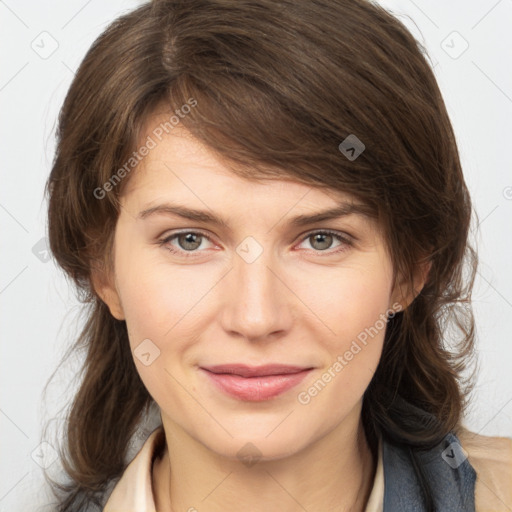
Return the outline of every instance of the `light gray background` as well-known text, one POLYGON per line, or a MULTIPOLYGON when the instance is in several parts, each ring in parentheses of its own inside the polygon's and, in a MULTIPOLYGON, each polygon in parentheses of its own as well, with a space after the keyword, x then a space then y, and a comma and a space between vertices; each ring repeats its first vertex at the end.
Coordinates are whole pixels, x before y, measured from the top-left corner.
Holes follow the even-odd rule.
MULTIPOLYGON (((51 260, 45 261, 44 245, 46 205, 42 191, 52 162, 57 113, 79 63, 92 42, 116 16, 142 3, 137 1, 57 0, 44 2, 0 0, 0 29, 2 65, 0 88, 2 159, 0 169, 3 184, 0 190, 0 219, 2 238, 0 285, 0 310, 2 326, 0 419, 1 435, 0 510, 12 512, 34 510, 45 501, 41 468, 36 461, 51 462, 52 448, 45 445, 41 448, 41 428, 72 395, 71 381, 79 363, 65 367, 53 382, 47 401, 43 402, 42 390, 68 344, 75 338, 80 322, 78 315, 80 305, 63 276, 51 260)), ((512 437, 512 269, 512 167, 511 163, 512 129, 512 0, 459 0, 448 2, 420 0, 382 0, 381 4, 396 14, 428 49, 458 140, 464 171, 480 221, 474 240, 479 251, 480 263, 474 294, 480 371, 466 425, 478 433, 512 437)), ((50 469, 59 468, 56 461, 50 469)))

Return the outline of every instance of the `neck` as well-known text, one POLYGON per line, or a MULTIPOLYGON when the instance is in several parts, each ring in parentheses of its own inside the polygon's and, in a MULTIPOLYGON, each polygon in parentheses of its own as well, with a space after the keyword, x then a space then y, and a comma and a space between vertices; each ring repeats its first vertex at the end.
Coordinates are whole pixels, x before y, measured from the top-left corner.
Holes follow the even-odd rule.
POLYGON ((367 442, 360 416, 353 427, 342 425, 300 452, 279 460, 261 460, 251 466, 227 458, 213 452, 191 437, 178 426, 167 418, 163 418, 166 445, 160 458, 156 458, 153 469, 153 484, 157 512, 196 511, 218 512, 243 508, 256 512, 265 512, 278 509, 285 512, 325 512, 363 512, 371 492, 376 466, 376 462, 367 442))

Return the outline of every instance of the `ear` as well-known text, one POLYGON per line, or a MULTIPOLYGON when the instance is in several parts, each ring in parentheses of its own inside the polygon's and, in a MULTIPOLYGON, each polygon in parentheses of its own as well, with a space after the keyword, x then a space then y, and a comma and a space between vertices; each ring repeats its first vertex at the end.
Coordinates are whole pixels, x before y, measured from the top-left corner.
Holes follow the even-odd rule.
POLYGON ((432 264, 431 260, 424 259, 417 263, 413 279, 413 285, 411 289, 408 277, 401 274, 395 283, 392 294, 392 304, 398 302, 402 307, 402 311, 406 309, 414 300, 423 288, 427 280, 432 264))
POLYGON ((103 264, 96 262, 93 266, 91 272, 91 279, 94 290, 98 296, 108 307, 113 317, 119 320, 125 320, 125 318, 119 295, 112 272, 108 271, 103 264))

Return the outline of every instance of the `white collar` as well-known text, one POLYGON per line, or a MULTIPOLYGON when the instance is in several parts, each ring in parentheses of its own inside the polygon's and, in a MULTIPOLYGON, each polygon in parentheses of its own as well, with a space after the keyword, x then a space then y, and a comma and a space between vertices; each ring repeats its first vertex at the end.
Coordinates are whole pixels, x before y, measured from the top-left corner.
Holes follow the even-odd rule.
MULTIPOLYGON (((153 461, 161 444, 165 439, 165 434, 162 426, 158 426, 149 436, 137 454, 127 467, 122 476, 115 486, 102 512, 156 512, 156 508, 152 486, 152 475, 153 461)), ((384 487, 384 478, 381 443, 379 441, 377 469, 371 493, 366 507, 365 512, 383 512, 384 487)))

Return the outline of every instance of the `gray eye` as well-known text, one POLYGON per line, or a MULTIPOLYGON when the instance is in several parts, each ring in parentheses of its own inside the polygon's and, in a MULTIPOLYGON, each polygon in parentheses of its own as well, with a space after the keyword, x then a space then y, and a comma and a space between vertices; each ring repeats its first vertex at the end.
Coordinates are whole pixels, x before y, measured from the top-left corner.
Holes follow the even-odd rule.
POLYGON ((307 237, 313 247, 318 250, 322 250, 329 249, 332 244, 334 236, 327 233, 317 233, 307 237))
POLYGON ((203 237, 201 234, 189 233, 185 233, 177 236, 177 238, 180 248, 185 250, 192 251, 196 249, 200 246, 203 237))

